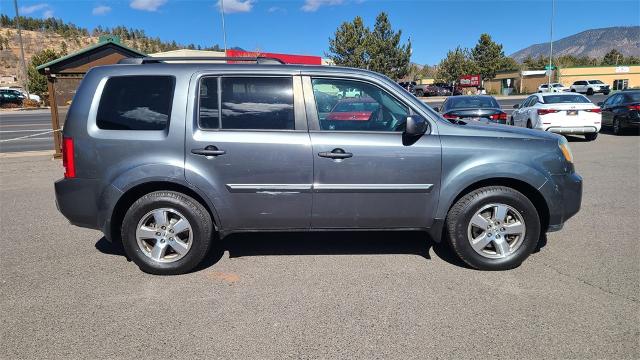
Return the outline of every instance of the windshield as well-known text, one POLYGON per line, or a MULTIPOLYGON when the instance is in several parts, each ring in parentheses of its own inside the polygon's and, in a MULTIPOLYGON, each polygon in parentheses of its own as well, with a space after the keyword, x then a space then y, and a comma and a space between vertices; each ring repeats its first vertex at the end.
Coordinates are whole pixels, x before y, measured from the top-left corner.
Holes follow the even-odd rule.
POLYGON ((585 97, 581 95, 553 95, 543 96, 543 100, 545 104, 571 103, 590 103, 590 101, 585 97))
POLYGON ((591 84, 603 84, 603 82, 599 80, 592 80, 588 82, 591 84))
POLYGON ((468 97, 465 96, 461 97, 450 97, 447 102, 446 108, 451 109, 474 108, 500 108, 497 102, 491 97, 468 97))

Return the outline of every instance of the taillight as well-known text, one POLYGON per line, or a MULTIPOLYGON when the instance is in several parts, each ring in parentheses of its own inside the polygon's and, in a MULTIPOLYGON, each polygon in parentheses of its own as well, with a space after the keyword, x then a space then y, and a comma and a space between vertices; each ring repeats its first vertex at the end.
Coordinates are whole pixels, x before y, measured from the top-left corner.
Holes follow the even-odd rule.
POLYGON ((64 175, 65 178, 75 178, 76 174, 75 168, 74 153, 74 144, 72 138, 64 137, 62 144, 62 152, 63 166, 65 170, 64 175))
POLYGON ((629 105, 627 108, 630 110, 640 111, 640 104, 637 104, 633 105, 629 105))
POLYGON ((459 118, 455 115, 449 114, 443 114, 443 117, 446 119, 457 119, 459 118))
POLYGON ((494 114, 489 117, 493 120, 507 120, 507 114, 503 112, 495 114, 494 114))
POLYGON ((559 110, 553 109, 538 109, 537 112, 538 115, 544 115, 552 113, 556 113, 560 111, 559 110))
POLYGON ((601 113, 601 109, 599 108, 595 108, 591 109, 585 109, 585 111, 590 112, 597 113, 601 113))

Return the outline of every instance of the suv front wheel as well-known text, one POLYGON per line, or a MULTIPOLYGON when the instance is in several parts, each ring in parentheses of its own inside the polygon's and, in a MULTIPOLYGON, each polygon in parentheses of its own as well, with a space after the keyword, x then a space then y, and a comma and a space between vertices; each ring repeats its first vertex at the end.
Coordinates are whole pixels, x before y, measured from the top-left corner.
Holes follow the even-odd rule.
POLYGON ((535 207, 528 198, 521 193, 511 188, 502 186, 492 186, 481 188, 471 192, 458 200, 449 211, 446 221, 446 228, 448 232, 450 244, 457 255, 466 263, 474 268, 482 270, 504 270, 518 267, 533 251, 537 245, 540 233, 540 221, 538 213, 535 207))
POLYGON ((186 273, 196 267, 208 252, 212 239, 212 221, 208 212, 199 202, 184 194, 172 191, 156 191, 143 196, 131 205, 124 218, 121 231, 124 249, 128 257, 136 263, 143 272, 161 275, 170 275, 186 273))

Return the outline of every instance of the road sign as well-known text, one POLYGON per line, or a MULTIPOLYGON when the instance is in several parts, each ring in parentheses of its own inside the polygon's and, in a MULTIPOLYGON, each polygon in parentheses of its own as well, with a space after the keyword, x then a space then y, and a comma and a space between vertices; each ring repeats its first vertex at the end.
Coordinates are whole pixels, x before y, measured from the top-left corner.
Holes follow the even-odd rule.
POLYGON ((545 70, 555 70, 556 67, 551 65, 547 65, 546 67, 545 65, 545 70))

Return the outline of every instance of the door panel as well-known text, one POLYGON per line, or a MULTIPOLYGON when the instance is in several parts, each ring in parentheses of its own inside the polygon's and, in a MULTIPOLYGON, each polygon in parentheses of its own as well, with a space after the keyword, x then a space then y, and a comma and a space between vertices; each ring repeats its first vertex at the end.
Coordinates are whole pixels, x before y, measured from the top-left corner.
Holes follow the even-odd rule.
POLYGON ((189 149, 200 149, 210 146, 216 146, 219 150, 226 151, 224 155, 210 157, 187 153, 187 168, 195 173, 187 173, 187 179, 208 194, 219 212, 225 229, 267 229, 308 228, 311 214, 311 190, 313 166, 309 136, 306 132, 223 131, 207 131, 197 130, 190 142, 189 149))
POLYGON ((314 159, 312 228, 423 228, 431 226, 438 199, 441 168, 441 150, 439 137, 428 133, 418 138, 404 138, 403 132, 407 116, 413 112, 410 106, 400 99, 406 94, 394 94, 395 88, 387 89, 378 84, 358 79, 336 79, 303 77, 305 99, 314 159))
POLYGON ((313 131, 311 135, 314 157, 314 184, 312 228, 345 228, 349 227, 370 228, 422 228, 431 226, 439 195, 441 153, 440 142, 437 136, 425 135, 412 145, 403 145, 402 133, 354 133, 320 132, 313 131), (330 152, 337 148, 352 153, 352 157, 344 159, 323 158, 316 154, 323 152, 330 152))
POLYGON ((226 230, 249 229, 306 229, 310 227, 313 173, 313 160, 309 135, 306 126, 300 78, 296 76, 276 76, 264 77, 244 74, 240 75, 204 76, 200 79, 195 79, 196 85, 192 85, 191 91, 198 95, 199 103, 193 104, 194 120, 187 123, 186 155, 186 179, 205 192, 214 205, 222 224, 216 224, 226 230))

